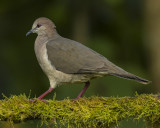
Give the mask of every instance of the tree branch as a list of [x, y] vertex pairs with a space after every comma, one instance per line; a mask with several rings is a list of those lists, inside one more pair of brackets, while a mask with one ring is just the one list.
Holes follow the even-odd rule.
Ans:
[[118, 125], [119, 121], [126, 118], [133, 117], [138, 120], [142, 118], [152, 127], [158, 127], [160, 120], [160, 100], [158, 96], [153, 94], [147, 95], [146, 94], [140, 95], [136, 94], [136, 97], [126, 97], [118, 98], [110, 97], [108, 98], [104, 97], [100, 97], [82, 98], [77, 101], [73, 101], [69, 99], [66, 99], [62, 101], [51, 100], [47, 100], [49, 103], [45, 103], [38, 100], [34, 102], [29, 101], [29, 100], [25, 95], [15, 96], [14, 95], [9, 98], [6, 97], [2, 100], [0, 100], [0, 120], [3, 121], [19, 122], [29, 120], [36, 119], [40, 119], [44, 123], [49, 124], [51, 123], [57, 125], [57, 123], [62, 126], [65, 125], [84, 127], [84, 126], [91, 127], [109, 127], [113, 125]]

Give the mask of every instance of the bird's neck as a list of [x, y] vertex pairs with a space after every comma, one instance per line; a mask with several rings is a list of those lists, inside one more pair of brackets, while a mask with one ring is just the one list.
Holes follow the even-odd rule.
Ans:
[[55, 29], [54, 30], [50, 29], [52, 30], [48, 30], [46, 33], [46, 31], [42, 31], [38, 33], [38, 37], [36, 38], [39, 38], [41, 40], [42, 39], [46, 40], [51, 38], [54, 39], [52, 38], [57, 38], [59, 35]]
[[36, 39], [36, 42], [44, 44], [42, 43], [45, 43], [48, 39], [48, 37], [46, 36], [38, 35]]

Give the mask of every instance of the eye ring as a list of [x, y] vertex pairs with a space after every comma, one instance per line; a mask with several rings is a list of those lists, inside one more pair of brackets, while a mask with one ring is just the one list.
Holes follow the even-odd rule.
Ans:
[[41, 24], [37, 24], [37, 28], [41, 27], [42, 25]]

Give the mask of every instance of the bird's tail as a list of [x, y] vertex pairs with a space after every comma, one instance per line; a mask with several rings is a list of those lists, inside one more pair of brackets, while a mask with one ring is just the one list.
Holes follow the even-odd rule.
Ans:
[[109, 73], [112, 75], [126, 79], [134, 80], [138, 82], [143, 84], [147, 84], [151, 83], [151, 81], [144, 79], [130, 73], [126, 72], [121, 74], [117, 73]]

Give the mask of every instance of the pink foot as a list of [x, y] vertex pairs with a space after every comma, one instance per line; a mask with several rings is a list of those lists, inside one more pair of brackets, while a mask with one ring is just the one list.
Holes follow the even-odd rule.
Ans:
[[35, 98], [35, 99], [28, 100], [31, 102], [35, 102], [39, 100], [45, 103], [48, 103], [46, 100], [42, 99]]
[[72, 100], [75, 101], [79, 100], [80, 97], [81, 99], [81, 97], [90, 85], [90, 84], [89, 80], [87, 83], [86, 81], [84, 88], [83, 89], [78, 96], [74, 99]]
[[49, 89], [37, 98], [35, 99], [29, 100], [32, 102], [36, 102], [34, 101], [41, 100], [43, 102], [47, 103], [47, 101], [42, 98], [44, 97], [49, 93], [53, 91], [53, 88], [49, 88]]

